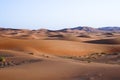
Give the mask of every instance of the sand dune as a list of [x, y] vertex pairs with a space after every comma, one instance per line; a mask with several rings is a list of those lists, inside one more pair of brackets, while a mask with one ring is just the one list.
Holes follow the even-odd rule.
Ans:
[[113, 39], [103, 39], [90, 41], [85, 41], [89, 43], [102, 44], [115, 44], [119, 45], [120, 43], [120, 38], [115, 38]]
[[7, 79], [14, 80], [118, 80], [120, 79], [119, 75], [120, 71], [120, 67], [118, 65], [114, 65], [104, 64], [92, 63], [88, 64], [75, 62], [74, 61], [72, 62], [68, 60], [67, 61], [65, 60], [50, 59], [48, 60], [44, 60], [41, 62], [34, 63], [30, 64], [23, 65], [15, 67], [12, 67], [0, 70], [0, 78], [3, 80], [9, 80]]
[[76, 27], [76, 28], [57, 30], [53, 31], [53, 30], [42, 29], [38, 30], [13, 29], [9, 28], [0, 28], [0, 59], [1, 57], [0, 64], [0, 80], [120, 80], [120, 45], [119, 30], [118, 32], [108, 31], [101, 30], [88, 27]]
[[[26, 63], [22, 65], [12, 67], [0, 68], [0, 78], [3, 80], [9, 80], [7, 79], [14, 80], [119, 80], [120, 78], [119, 76], [120, 72], [120, 66], [118, 65], [107, 64], [99, 63], [88, 63], [74, 60], [61, 58], [57, 56], [80, 56], [89, 54], [94, 53], [99, 53], [103, 52], [107, 53], [118, 52], [120, 51], [120, 45], [95, 44], [89, 43], [72, 41], [62, 40], [28, 40], [18, 39], [4, 38], [0, 38], [0, 55], [3, 56], [12, 58], [12, 60], [17, 62], [40, 59], [40, 61], [33, 63], [28, 62], [26, 65]], [[53, 55], [58, 55], [56, 56], [53, 57]]]
[[78, 41], [76, 42], [81, 41], [80, 38], [72, 34], [59, 34], [57, 35], [52, 35], [45, 39], [46, 40], [60, 40], [73, 41]]
[[32, 52], [33, 53], [35, 54], [33, 55], [40, 55], [46, 53], [46, 54], [61, 55], [65, 56], [66, 55], [70, 55], [79, 56], [88, 54], [93, 53], [99, 53], [103, 52], [107, 53], [118, 52], [120, 51], [120, 45], [110, 45], [102, 44], [104, 45], [99, 44], [98, 46], [98, 44], [94, 44], [79, 42], [70, 41], [56, 40], [24, 40], [16, 39], [4, 38], [0, 38], [0, 49], [3, 50], [11, 50], [25, 52], [27, 54]]

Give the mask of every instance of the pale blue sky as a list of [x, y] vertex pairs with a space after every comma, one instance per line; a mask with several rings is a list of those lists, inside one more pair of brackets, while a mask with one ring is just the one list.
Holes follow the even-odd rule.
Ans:
[[0, 0], [0, 26], [3, 27], [19, 28], [23, 28], [28, 29], [26, 28], [33, 29], [45, 28], [52, 29], [61, 29], [66, 27], [67, 28], [81, 26], [101, 27], [108, 26], [120, 26], [120, 0]]

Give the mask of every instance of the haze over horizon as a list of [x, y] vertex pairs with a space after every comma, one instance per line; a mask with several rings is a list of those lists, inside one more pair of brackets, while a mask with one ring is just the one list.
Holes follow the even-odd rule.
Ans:
[[119, 6], [120, 1], [118, 0], [99, 0], [101, 1], [95, 0], [56, 0], [17, 0], [0, 0], [0, 27], [18, 28], [27, 29], [41, 29], [39, 28], [53, 29], [51, 30], [57, 29], [70, 28], [80, 26], [100, 27], [113, 26], [120, 26], [120, 10], [119, 12], [120, 4]]

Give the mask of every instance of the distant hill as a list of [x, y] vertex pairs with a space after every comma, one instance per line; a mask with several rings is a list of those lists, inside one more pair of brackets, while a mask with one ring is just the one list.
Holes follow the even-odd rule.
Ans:
[[120, 27], [114, 27], [108, 26], [110, 27], [106, 27], [98, 28], [98, 30], [108, 31], [117, 32], [119, 31], [120, 33]]
[[94, 28], [86, 26], [77, 26], [79, 27], [72, 28], [68, 28], [60, 30], [61, 31], [79, 31], [92, 32], [97, 32], [101, 31], [96, 28]]
[[95, 28], [94, 28], [86, 26], [78, 26], [80, 27], [71, 28], [67, 29], [69, 28], [63, 29], [60, 31], [65, 31], [72, 30], [70, 31], [74, 30], [72, 31], [76, 30], [88, 32], [120, 32], [120, 27], [115, 27], [117, 26], [113, 27], [111, 26], [107, 27]]
[[70, 28], [73, 30], [80, 30], [88, 32], [99, 32], [99, 30], [98, 29], [86, 26], [78, 26], [80, 27]]

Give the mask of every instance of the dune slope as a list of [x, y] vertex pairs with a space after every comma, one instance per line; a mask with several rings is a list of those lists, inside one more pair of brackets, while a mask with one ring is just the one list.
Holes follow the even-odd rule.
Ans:
[[30, 53], [34, 53], [34, 55], [37, 55], [46, 54], [44, 53], [48, 54], [61, 55], [65, 56], [66, 55], [79, 56], [88, 54], [93, 53], [99, 53], [103, 52], [107, 53], [111, 52], [109, 53], [116, 52], [120, 52], [120, 45], [114, 45], [98, 44], [85, 43], [81, 42], [68, 41], [58, 40], [26, 40], [16, 39], [4, 38], [0, 38], [0, 50], [10, 50], [24, 52], [26, 54]]
[[[3, 80], [9, 80], [7, 79], [14, 80], [119, 80], [120, 78], [119, 73], [120, 75], [120, 67], [118, 65], [114, 65], [104, 64], [93, 63], [87, 64], [83, 63], [73, 62], [66, 60], [68, 61], [64, 60], [64, 61], [59, 59], [58, 61], [58, 59], [52, 60], [45, 60], [45, 59], [41, 62], [40, 62], [29, 64], [19, 66], [10, 68], [8, 68], [0, 70], [0, 78]], [[116, 71], [117, 69], [117, 73]]]

